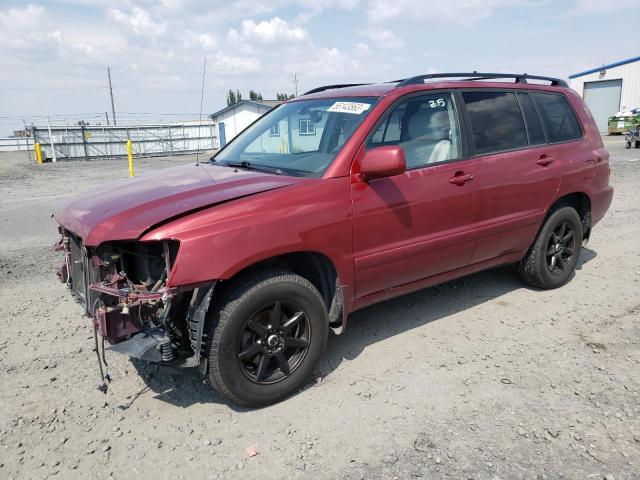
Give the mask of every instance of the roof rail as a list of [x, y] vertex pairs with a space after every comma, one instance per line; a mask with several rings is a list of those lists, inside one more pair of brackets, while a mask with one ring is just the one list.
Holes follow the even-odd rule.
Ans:
[[516, 83], [527, 83], [527, 79], [531, 79], [549, 81], [552, 86], [568, 87], [567, 83], [563, 80], [557, 78], [533, 75], [526, 74], [500, 73], [482, 73], [474, 71], [470, 73], [435, 73], [416, 76], [401, 80], [396, 86], [396, 88], [408, 85], [424, 83], [424, 80], [442, 78], [464, 78], [468, 80], [498, 79], [501, 78], [514, 78]]
[[331, 89], [336, 89], [356, 86], [369, 85], [368, 83], [355, 83], [351, 84], [342, 84], [328, 85], [315, 88], [304, 93], [303, 95], [307, 95], [309, 94], [316, 93]]

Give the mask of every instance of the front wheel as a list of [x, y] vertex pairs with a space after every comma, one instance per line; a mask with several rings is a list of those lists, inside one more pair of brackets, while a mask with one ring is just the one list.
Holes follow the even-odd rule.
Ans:
[[547, 219], [531, 247], [519, 265], [519, 272], [524, 281], [533, 286], [545, 289], [552, 289], [562, 286], [570, 280], [581, 252], [583, 231], [580, 217], [573, 207], [562, 207], [553, 212]]
[[211, 307], [212, 339], [209, 354], [209, 381], [213, 387], [231, 401], [245, 406], [254, 407], [269, 405], [288, 396], [301, 387], [311, 375], [326, 346], [328, 334], [328, 322], [325, 304], [317, 289], [306, 279], [290, 272], [278, 271], [267, 271], [246, 275], [233, 283], [222, 292], [222, 298]]

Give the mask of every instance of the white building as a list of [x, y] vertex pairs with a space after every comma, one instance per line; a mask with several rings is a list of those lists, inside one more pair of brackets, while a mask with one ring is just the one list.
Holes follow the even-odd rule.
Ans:
[[218, 137], [218, 148], [222, 148], [225, 144], [258, 118], [282, 102], [273, 100], [256, 101], [242, 100], [236, 103], [210, 115], [213, 121], [217, 125]]
[[569, 76], [570, 86], [582, 96], [593, 115], [601, 132], [606, 132], [608, 119], [619, 111], [640, 107], [640, 56], [577, 73]]

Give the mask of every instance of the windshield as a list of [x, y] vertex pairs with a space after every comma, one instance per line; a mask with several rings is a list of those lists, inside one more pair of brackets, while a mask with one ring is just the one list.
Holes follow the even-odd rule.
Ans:
[[282, 105], [261, 118], [243, 132], [230, 144], [214, 157], [215, 164], [242, 166], [295, 176], [310, 177], [320, 177], [329, 166], [347, 141], [369, 112], [377, 99], [365, 97], [293, 101]]

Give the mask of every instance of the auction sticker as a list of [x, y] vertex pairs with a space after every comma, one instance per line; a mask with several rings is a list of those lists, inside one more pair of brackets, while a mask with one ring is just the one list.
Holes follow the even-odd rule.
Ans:
[[357, 115], [361, 114], [369, 109], [371, 105], [366, 103], [340, 101], [333, 104], [327, 111], [329, 112], [344, 113], [357, 114]]

